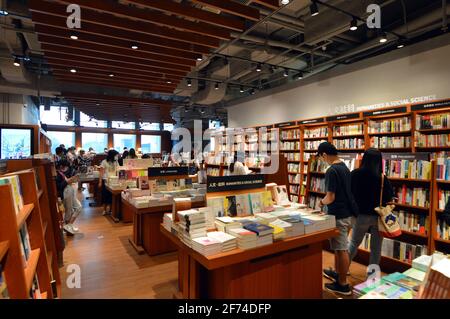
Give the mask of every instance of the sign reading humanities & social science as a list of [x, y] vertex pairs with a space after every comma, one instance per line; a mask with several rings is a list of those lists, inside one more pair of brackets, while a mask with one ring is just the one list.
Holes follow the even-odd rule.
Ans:
[[242, 190], [250, 189], [265, 188], [265, 176], [260, 174], [253, 174], [249, 175], [223, 176], [218, 176], [214, 177], [210, 175], [207, 180], [207, 193]]

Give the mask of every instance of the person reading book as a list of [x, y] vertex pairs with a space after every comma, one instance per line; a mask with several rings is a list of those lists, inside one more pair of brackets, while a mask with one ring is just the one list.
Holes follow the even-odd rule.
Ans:
[[[382, 173], [382, 153], [377, 149], [371, 148], [366, 150], [362, 159], [361, 167], [355, 170], [351, 174], [351, 182], [353, 194], [359, 209], [359, 215], [357, 216], [349, 247], [350, 261], [356, 256], [358, 248], [367, 232], [371, 234], [370, 247], [370, 254], [369, 265], [379, 265], [381, 256], [382, 241], [383, 239], [378, 230], [378, 223], [379, 215], [375, 210], [380, 204]], [[384, 206], [393, 200], [394, 194], [392, 187], [387, 177], [385, 177], [383, 185], [382, 204]]]
[[354, 200], [351, 193], [351, 175], [349, 169], [339, 157], [336, 147], [332, 144], [328, 142], [322, 142], [319, 146], [317, 155], [323, 160], [330, 165], [329, 169], [326, 171], [325, 180], [326, 196], [320, 200], [319, 205], [321, 208], [327, 205], [328, 214], [335, 216], [336, 222], [336, 226], [339, 231], [339, 235], [330, 240], [330, 245], [335, 254], [335, 266], [336, 272], [330, 269], [323, 271], [325, 277], [333, 280], [335, 282], [325, 284], [325, 289], [332, 292], [344, 295], [352, 295], [352, 290], [346, 278], [350, 263], [350, 257], [348, 251], [348, 235], [353, 223], [353, 216], [358, 213], [353, 211], [355, 209], [353, 204]]

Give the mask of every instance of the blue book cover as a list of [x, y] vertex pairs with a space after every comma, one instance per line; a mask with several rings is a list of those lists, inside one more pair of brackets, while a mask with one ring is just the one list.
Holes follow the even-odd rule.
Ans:
[[262, 224], [258, 223], [251, 223], [243, 226], [246, 229], [255, 233], [259, 236], [264, 236], [264, 235], [273, 233], [273, 228], [267, 225]]

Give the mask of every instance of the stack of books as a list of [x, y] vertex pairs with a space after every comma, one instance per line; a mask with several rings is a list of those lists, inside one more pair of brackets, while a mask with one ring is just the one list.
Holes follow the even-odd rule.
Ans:
[[274, 229], [270, 226], [259, 223], [251, 223], [245, 225], [244, 228], [257, 234], [257, 247], [261, 246], [268, 245], [273, 243], [273, 237], [272, 235], [274, 231]]
[[281, 240], [286, 239], [284, 238], [292, 237], [292, 234], [291, 234], [293, 226], [289, 223], [280, 219], [276, 219], [276, 220], [270, 223], [269, 226], [273, 228], [274, 228], [273, 235], [273, 239], [274, 241]]
[[276, 220], [278, 218], [271, 213], [260, 213], [255, 215], [260, 223], [267, 225]]
[[224, 232], [217, 231], [215, 232], [208, 232], [207, 237], [213, 238], [213, 239], [217, 240], [222, 243], [222, 252], [225, 252], [236, 249], [237, 245], [237, 239], [235, 236], [228, 234]]
[[230, 233], [229, 229], [230, 230], [234, 228], [240, 228], [242, 227], [241, 223], [232, 218], [228, 216], [223, 216], [225, 217], [217, 217], [215, 220], [215, 226], [217, 229], [218, 230], [226, 233]]
[[355, 296], [360, 297], [370, 293], [371, 295], [365, 297], [366, 300], [369, 296], [373, 299], [413, 299], [414, 295], [413, 291], [403, 287], [398, 286], [382, 279], [380, 280], [374, 280], [376, 281], [369, 280], [353, 287]]
[[192, 239], [192, 249], [193, 249], [203, 255], [208, 257], [209, 256], [216, 255], [222, 252], [222, 243], [218, 240], [211, 237], [198, 237], [200, 238], [196, 238]]
[[301, 236], [305, 234], [305, 227], [304, 223], [302, 219], [299, 215], [293, 215], [285, 218], [282, 218], [283, 221], [288, 223], [292, 225], [292, 226], [287, 234], [287, 237], [294, 237]]
[[322, 214], [316, 214], [318, 215], [314, 215], [306, 216], [302, 217], [305, 227], [305, 234], [321, 231], [334, 228], [336, 227], [336, 220], [334, 215]]
[[171, 232], [172, 227], [173, 223], [173, 217], [172, 213], [165, 213], [163, 219], [163, 226], [167, 231]]
[[247, 249], [255, 248], [257, 245], [257, 236], [254, 232], [247, 230], [243, 228], [233, 228], [228, 231], [228, 233], [236, 237], [237, 239], [237, 243], [239, 248], [244, 250]]
[[208, 230], [217, 228], [215, 226], [215, 215], [213, 209], [210, 207], [203, 207], [198, 209], [201, 212], [205, 214], [206, 226], [206, 227]]
[[181, 241], [189, 247], [192, 247], [192, 241], [194, 238], [205, 237], [206, 235], [206, 221], [204, 212], [193, 209], [190, 210], [182, 211], [178, 212], [179, 220], [179, 231], [178, 235]]

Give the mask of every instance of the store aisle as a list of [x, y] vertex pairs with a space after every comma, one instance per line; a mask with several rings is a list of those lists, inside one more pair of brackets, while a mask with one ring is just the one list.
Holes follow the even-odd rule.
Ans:
[[[132, 235], [132, 224], [115, 224], [108, 218], [102, 215], [102, 207], [90, 208], [87, 200], [82, 201], [84, 209], [75, 225], [80, 228], [81, 233], [71, 237], [67, 237], [66, 247], [64, 255], [64, 267], [60, 269], [62, 284], [62, 295], [64, 299], [93, 298], [171, 298], [177, 290], [177, 254], [173, 253], [151, 258], [147, 255], [138, 255], [127, 240]], [[80, 266], [81, 274], [81, 289], [69, 289], [65, 283], [69, 275], [66, 270], [70, 264], [76, 264]]]

